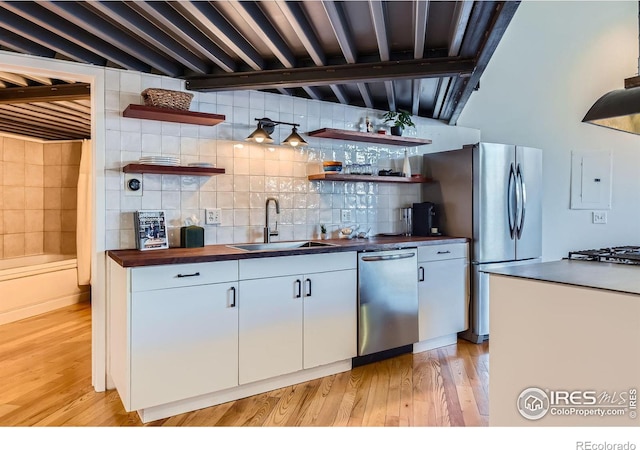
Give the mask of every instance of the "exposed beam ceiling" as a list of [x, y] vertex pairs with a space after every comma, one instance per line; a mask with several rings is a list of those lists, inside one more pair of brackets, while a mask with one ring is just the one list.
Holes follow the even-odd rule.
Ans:
[[[332, 1], [246, 0], [204, 1], [199, 0], [159, 1], [8, 1], [0, 0], [0, 50], [183, 79], [190, 90], [215, 90], [255, 89], [287, 95], [385, 110], [407, 109], [414, 115], [433, 118], [455, 124], [519, 5], [520, 1], [450, 1], [400, 0]], [[6, 70], [0, 76], [0, 90], [48, 86], [60, 89], [68, 80], [50, 80], [35, 74], [13, 74]], [[87, 100], [73, 100], [57, 106], [69, 112], [88, 106]], [[43, 111], [34, 107], [34, 114]]]
[[297, 87], [305, 85], [328, 85], [332, 83], [370, 82], [394, 79], [430, 78], [446, 76], [469, 76], [475, 68], [475, 63], [474, 59], [449, 58], [433, 58], [429, 59], [370, 63], [346, 64], [323, 67], [303, 68], [292, 70], [285, 69], [248, 72], [241, 76], [223, 74], [215, 76], [195, 77], [188, 79], [186, 83], [187, 89], [206, 92], [245, 89], [262, 89], [270, 87]]

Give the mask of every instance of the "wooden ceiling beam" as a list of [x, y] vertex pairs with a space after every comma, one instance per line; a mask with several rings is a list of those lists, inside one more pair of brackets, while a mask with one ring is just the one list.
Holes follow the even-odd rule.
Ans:
[[469, 76], [475, 68], [475, 61], [471, 59], [465, 59], [457, 58], [435, 58], [414, 60], [348, 64], [332, 66], [269, 70], [194, 77], [187, 79], [186, 86], [188, 90], [207, 92], [252, 89], [263, 89], [289, 87], [299, 87], [309, 85], [317, 86], [355, 82], [371, 82], [391, 80], [422, 78], [435, 78], [445, 76]]
[[[466, 104], [472, 93], [479, 86], [480, 79], [517, 9], [521, 1], [506, 1], [496, 3], [493, 15], [485, 33], [477, 54], [477, 63], [471, 77], [461, 80], [454, 85], [454, 90], [451, 97], [451, 101], [448, 105], [452, 111], [448, 119], [450, 125], [455, 125]], [[464, 54], [465, 43], [463, 43], [461, 53]], [[483, 4], [486, 2], [479, 2]]]
[[0, 104], [32, 103], [35, 102], [60, 101], [69, 101], [85, 99], [90, 99], [90, 85], [87, 83], [76, 83], [72, 84], [66, 84], [46, 86], [19, 87], [0, 89]]

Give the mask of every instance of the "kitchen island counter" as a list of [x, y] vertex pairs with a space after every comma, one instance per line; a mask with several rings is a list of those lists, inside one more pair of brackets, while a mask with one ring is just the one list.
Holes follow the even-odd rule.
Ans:
[[490, 279], [490, 361], [490, 426], [639, 426], [637, 397], [640, 386], [640, 360], [634, 356], [640, 351], [640, 267], [626, 264], [571, 260], [557, 261], [501, 268], [488, 271]]
[[563, 284], [640, 295], [640, 267], [632, 265], [574, 260], [555, 261], [529, 264], [491, 269], [484, 272], [496, 275], [501, 275], [519, 278]]
[[436, 237], [402, 236], [380, 236], [364, 239], [335, 239], [318, 241], [332, 245], [320, 247], [253, 251], [246, 251], [233, 247], [242, 244], [227, 244], [209, 245], [197, 248], [174, 248], [142, 251], [133, 249], [129, 250], [108, 250], [107, 255], [123, 267], [140, 267], [158, 265], [194, 263], [269, 257], [329, 253], [351, 251], [377, 251], [443, 244], [468, 243], [468, 238], [440, 236]]

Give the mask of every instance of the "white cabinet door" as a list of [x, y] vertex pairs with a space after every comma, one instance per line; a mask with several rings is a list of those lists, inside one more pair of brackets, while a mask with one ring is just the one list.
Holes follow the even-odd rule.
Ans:
[[301, 370], [302, 366], [302, 340], [303, 276], [288, 276], [262, 279], [240, 281], [239, 320], [239, 383], [243, 384]]
[[338, 272], [331, 272], [310, 274], [305, 276], [304, 281], [304, 364], [305, 369], [351, 358], [357, 356], [357, 279], [356, 270], [345, 270]]
[[132, 293], [131, 305], [131, 408], [137, 410], [236, 386], [238, 382], [238, 310], [235, 306], [237, 295], [237, 283], [216, 284]]
[[468, 271], [466, 259], [459, 258], [446, 260], [418, 263], [419, 269], [419, 280], [425, 279], [418, 284], [419, 300], [419, 340], [422, 341], [449, 335], [462, 331], [466, 329], [466, 323], [468, 287]]

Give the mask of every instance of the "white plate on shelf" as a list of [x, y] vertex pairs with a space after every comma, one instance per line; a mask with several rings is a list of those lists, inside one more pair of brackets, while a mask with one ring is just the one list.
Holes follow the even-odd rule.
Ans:
[[139, 159], [140, 164], [145, 164], [168, 165], [176, 165], [174, 166], [180, 165], [180, 158], [174, 157], [150, 156], [144, 156]]
[[194, 163], [189, 163], [188, 166], [192, 167], [211, 168], [215, 168], [215, 164], [204, 162], [192, 162]]

